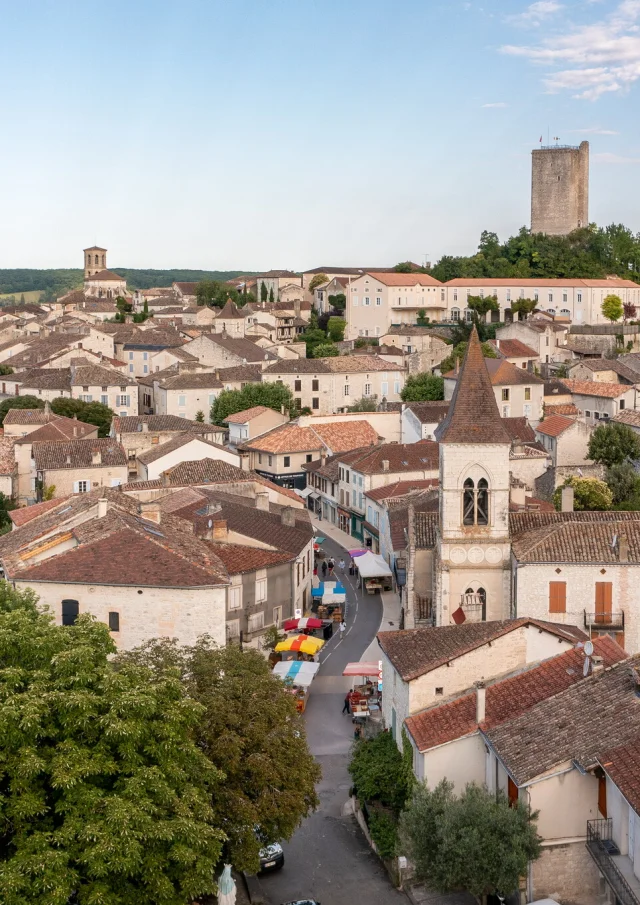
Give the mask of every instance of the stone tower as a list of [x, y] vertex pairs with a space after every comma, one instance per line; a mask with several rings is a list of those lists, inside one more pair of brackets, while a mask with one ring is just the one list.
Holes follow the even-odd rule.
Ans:
[[106, 259], [107, 249], [96, 246], [84, 249], [84, 280], [103, 270], [107, 269]]
[[499, 412], [477, 332], [474, 326], [447, 416], [435, 432], [439, 447], [440, 514], [437, 534], [435, 571], [436, 579], [436, 625], [446, 625], [455, 622], [505, 619], [510, 616], [510, 548], [509, 525], [510, 461], [511, 439]]
[[531, 233], [545, 233], [551, 235], [566, 235], [577, 228], [588, 226], [589, 154], [589, 142], [583, 141], [579, 147], [567, 146], [543, 147], [532, 152]]

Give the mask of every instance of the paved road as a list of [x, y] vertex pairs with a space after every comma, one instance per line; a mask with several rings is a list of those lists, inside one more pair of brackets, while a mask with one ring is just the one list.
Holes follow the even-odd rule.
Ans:
[[[304, 822], [289, 843], [284, 845], [286, 866], [280, 871], [262, 877], [263, 888], [273, 905], [303, 897], [314, 897], [324, 905], [353, 905], [358, 902], [374, 905], [407, 905], [406, 897], [394, 889], [378, 859], [371, 851], [353, 817], [341, 817], [343, 806], [347, 800], [350, 780], [347, 770], [348, 755], [353, 739], [353, 727], [349, 716], [341, 714], [345, 694], [351, 682], [341, 676], [346, 663], [359, 660], [376, 635], [383, 614], [380, 596], [363, 596], [346, 570], [344, 580], [347, 590], [347, 630], [341, 638], [337, 632], [323, 649], [320, 656], [322, 665], [312, 686], [305, 714], [310, 748], [322, 767], [323, 776], [318, 788], [320, 808]], [[322, 546], [338, 563], [342, 555], [342, 548], [328, 537]]]

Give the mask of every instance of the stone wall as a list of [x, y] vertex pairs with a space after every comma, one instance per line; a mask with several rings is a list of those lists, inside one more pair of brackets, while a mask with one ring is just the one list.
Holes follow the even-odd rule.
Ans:
[[544, 847], [540, 858], [531, 865], [532, 897], [534, 901], [548, 897], [564, 902], [578, 902], [582, 905], [594, 905], [601, 901], [599, 894], [600, 888], [600, 875], [586, 848], [584, 841]]
[[535, 479], [535, 496], [550, 501], [556, 488], [564, 483], [565, 479], [569, 477], [578, 475], [578, 468], [580, 468], [583, 477], [588, 478], [597, 478], [604, 481], [605, 468], [601, 465], [584, 463], [579, 465], [571, 466], [561, 466], [548, 468], [544, 474]]
[[583, 141], [579, 147], [555, 147], [533, 150], [532, 155], [531, 231], [535, 233], [541, 232], [551, 235], [565, 235], [582, 226], [587, 227], [588, 221], [589, 143]]

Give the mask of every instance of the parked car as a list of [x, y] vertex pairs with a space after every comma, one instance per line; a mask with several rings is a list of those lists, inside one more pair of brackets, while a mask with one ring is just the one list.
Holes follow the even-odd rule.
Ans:
[[290, 902], [282, 903], [282, 905], [321, 905], [320, 901], [309, 899], [301, 899], [295, 900]]
[[271, 843], [262, 848], [259, 853], [260, 861], [260, 872], [279, 869], [283, 867], [284, 863], [284, 853], [280, 844], [276, 843]]

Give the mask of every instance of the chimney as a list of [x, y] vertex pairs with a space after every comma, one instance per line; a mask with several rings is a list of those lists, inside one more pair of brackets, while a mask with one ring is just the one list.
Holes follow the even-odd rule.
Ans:
[[161, 523], [161, 517], [160, 502], [158, 498], [144, 502], [140, 502], [138, 506], [138, 510], [141, 517], [146, 520], [159, 524]]
[[566, 486], [562, 488], [561, 495], [561, 512], [574, 512], [574, 489], [570, 486]]
[[256, 509], [268, 512], [270, 508], [269, 501], [269, 496], [268, 491], [256, 493]]
[[216, 369], [215, 372], [215, 379], [218, 380], [220, 379], [220, 373], [219, 369]]
[[284, 526], [291, 527], [295, 527], [295, 510], [291, 507], [285, 507], [281, 513], [281, 521]]
[[476, 723], [480, 724], [484, 722], [486, 717], [486, 689], [484, 681], [481, 680], [474, 683], [476, 691]]
[[625, 563], [629, 561], [629, 545], [627, 536], [624, 534], [619, 535], [619, 562], [624, 562]]
[[44, 411], [45, 417], [45, 421], [48, 423], [50, 420], [52, 412], [51, 411], [51, 407], [49, 401], [46, 401], [45, 404]]
[[458, 357], [456, 357], [455, 362], [455, 373], [456, 377], [458, 376], [460, 368], [460, 361]]
[[100, 449], [92, 449], [92, 465], [102, 465], [102, 457]]
[[301, 304], [300, 300], [295, 300], [294, 303], [294, 313], [296, 318], [300, 318], [301, 308]]
[[141, 423], [141, 431], [144, 432], [148, 432], [149, 428], [148, 426], [148, 422], [144, 419]]
[[526, 487], [524, 483], [514, 484], [511, 485], [510, 492], [511, 502], [522, 507], [526, 505]]
[[162, 486], [166, 487], [170, 486], [170, 478], [169, 471], [167, 470], [161, 474], [161, 480]]
[[228, 538], [228, 531], [226, 519], [218, 519], [213, 521], [212, 530], [213, 531], [212, 538], [215, 541], [222, 542], [226, 542]]
[[75, 439], [77, 436], [77, 427], [78, 426], [74, 425], [73, 430], [73, 435]]
[[592, 673], [595, 674], [600, 673], [604, 671], [604, 666], [603, 657], [598, 655], [593, 655], [591, 659], [592, 665]]
[[498, 351], [500, 348], [500, 340], [496, 338], [495, 343], [496, 341], [496, 347]]
[[389, 460], [382, 460], [382, 469], [385, 473], [389, 471]]
[[97, 518], [103, 518], [107, 515], [108, 502], [106, 498], [99, 498], [98, 503]]
[[323, 467], [326, 462], [327, 456], [327, 454], [326, 449], [322, 449], [320, 453], [320, 460]]

